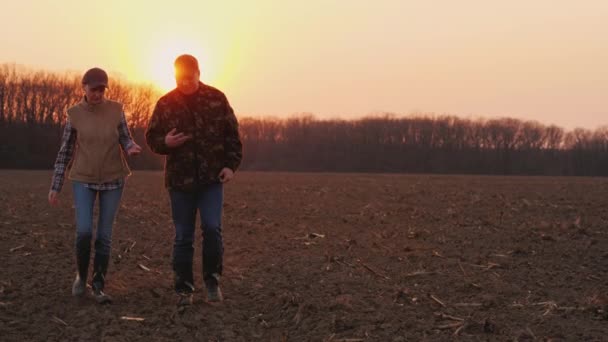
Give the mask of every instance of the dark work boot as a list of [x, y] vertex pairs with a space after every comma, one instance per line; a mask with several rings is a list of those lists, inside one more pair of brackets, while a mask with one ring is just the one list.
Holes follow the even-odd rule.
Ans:
[[194, 288], [193, 281], [192, 262], [174, 262], [175, 290], [178, 295], [178, 306], [185, 306], [192, 305]]
[[85, 292], [89, 265], [90, 261], [91, 239], [91, 234], [85, 233], [78, 233], [76, 240], [76, 252], [77, 274], [73, 284], [72, 291], [73, 296], [82, 296]]
[[221, 289], [219, 285], [219, 281], [220, 277], [218, 274], [213, 274], [205, 280], [205, 283], [207, 291], [207, 298], [208, 302], [219, 302], [223, 301], [223, 297]]
[[97, 253], [96, 252], [94, 260], [93, 279], [92, 281], [93, 295], [98, 303], [103, 304], [111, 303], [112, 301], [111, 297], [104, 293], [103, 290], [105, 286], [105, 277], [107, 272], [110, 256]]
[[80, 296], [84, 295], [86, 288], [86, 280], [81, 278], [79, 274], [77, 274], [72, 287], [72, 295], [75, 296]]
[[214, 242], [210, 241], [209, 234], [207, 234], [204, 239], [208, 239], [206, 243], [203, 243], [203, 277], [207, 292], [207, 302], [219, 302], [223, 301], [222, 292], [219, 283], [222, 272], [223, 264], [223, 247], [221, 241], [221, 237]]

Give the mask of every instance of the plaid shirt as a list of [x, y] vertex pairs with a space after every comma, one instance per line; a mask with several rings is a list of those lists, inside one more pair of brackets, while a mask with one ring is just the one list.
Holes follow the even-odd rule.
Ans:
[[[61, 147], [58, 153], [54, 167], [54, 173], [52, 181], [51, 190], [60, 192], [64, 183], [65, 173], [72, 159], [76, 143], [77, 130], [72, 127], [68, 116], [62, 137]], [[126, 119], [124, 113], [122, 113], [122, 118], [118, 127], [119, 137], [119, 142], [125, 152], [134, 144], [128, 128]], [[119, 189], [124, 186], [125, 178], [120, 178], [113, 181], [101, 184], [91, 183], [85, 183], [85, 187], [98, 191]]]

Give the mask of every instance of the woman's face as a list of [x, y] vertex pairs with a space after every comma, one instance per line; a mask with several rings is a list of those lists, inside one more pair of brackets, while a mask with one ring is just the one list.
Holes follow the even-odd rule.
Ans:
[[84, 89], [88, 103], [91, 104], [96, 105], [94, 104], [99, 104], [103, 101], [106, 88], [105, 86], [101, 85], [102, 86], [91, 87], [91, 86], [87, 84], [88, 85], [84, 85]]

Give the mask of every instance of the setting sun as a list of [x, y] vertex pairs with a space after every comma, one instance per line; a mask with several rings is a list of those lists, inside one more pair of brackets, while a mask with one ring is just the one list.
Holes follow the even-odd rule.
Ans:
[[202, 48], [195, 43], [184, 40], [171, 40], [173, 41], [158, 42], [158, 46], [154, 47], [149, 54], [144, 72], [154, 84], [158, 86], [161, 90], [166, 91], [173, 89], [175, 86], [174, 72], [173, 63], [177, 56], [186, 53], [196, 56], [201, 60], [201, 72], [207, 71], [207, 65], [203, 63], [205, 54]]

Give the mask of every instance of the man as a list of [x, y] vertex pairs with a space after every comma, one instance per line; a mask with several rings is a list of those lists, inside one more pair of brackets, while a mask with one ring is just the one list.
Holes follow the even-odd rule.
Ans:
[[203, 261], [203, 277], [207, 291], [207, 299], [211, 302], [222, 301], [222, 293], [219, 286], [223, 260], [223, 245], [221, 228], [223, 199], [223, 185], [231, 180], [242, 159], [242, 147], [238, 130], [238, 122], [226, 97], [221, 91], [200, 82], [200, 72], [197, 59], [190, 55], [180, 55], [174, 63], [177, 88], [160, 98], [157, 103], [146, 131], [146, 141], [152, 151], [166, 156], [165, 169], [165, 185], [169, 190], [173, 220], [175, 227], [175, 239], [173, 253], [173, 267], [175, 274], [175, 289], [179, 296], [178, 305], [191, 305], [194, 287], [192, 266], [196, 211], [200, 213], [203, 237], [202, 249]]

